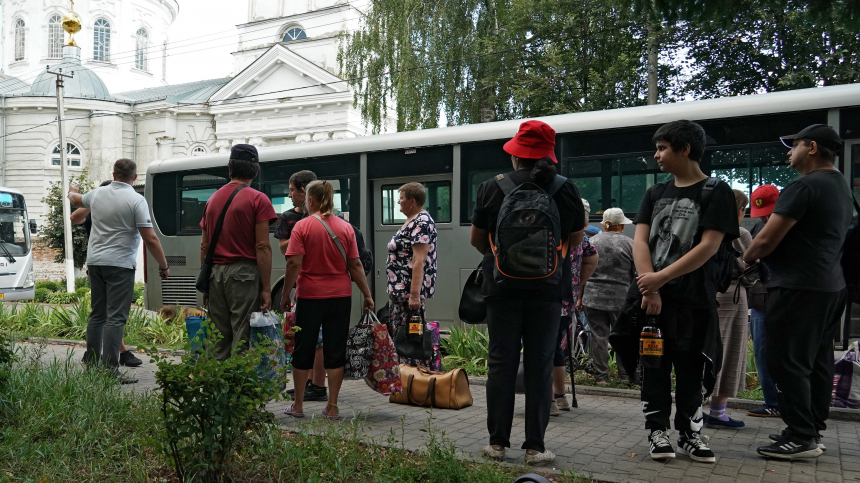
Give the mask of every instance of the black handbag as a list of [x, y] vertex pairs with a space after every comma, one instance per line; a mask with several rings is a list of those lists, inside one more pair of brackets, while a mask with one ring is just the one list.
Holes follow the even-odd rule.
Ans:
[[[412, 312], [421, 321], [412, 322], [412, 316], [406, 324], [399, 324], [396, 328], [394, 339], [394, 345], [397, 353], [400, 357], [418, 360], [423, 360], [430, 359], [433, 355], [432, 335], [430, 330], [427, 329], [424, 319], [420, 316], [420, 312]], [[420, 327], [411, 327], [412, 324], [420, 324]]]
[[463, 288], [458, 311], [459, 318], [465, 323], [474, 324], [486, 323], [486, 301], [484, 296], [481, 292], [483, 277], [481, 263], [477, 268], [470, 274]]
[[233, 199], [239, 191], [240, 191], [248, 186], [241, 183], [233, 192], [227, 201], [220, 215], [210, 240], [207, 254], [202, 265], [196, 282], [196, 289], [203, 294], [208, 294], [209, 290], [209, 282], [212, 270], [214, 253], [222, 228], [226, 213]]

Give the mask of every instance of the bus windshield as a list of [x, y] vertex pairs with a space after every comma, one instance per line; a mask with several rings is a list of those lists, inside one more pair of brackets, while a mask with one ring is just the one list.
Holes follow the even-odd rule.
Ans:
[[0, 249], [0, 257], [6, 256], [7, 251], [9, 255], [24, 255], [30, 252], [30, 240], [25, 206], [23, 196], [17, 194], [0, 192], [0, 242], [5, 250]]

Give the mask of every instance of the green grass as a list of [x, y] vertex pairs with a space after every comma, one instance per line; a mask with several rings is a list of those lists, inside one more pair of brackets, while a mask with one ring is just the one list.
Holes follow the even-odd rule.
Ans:
[[[12, 364], [9, 384], [0, 387], [0, 473], [2, 481], [70, 481], [177, 482], [170, 461], [158, 448], [158, 439], [164, 436], [159, 396], [150, 392], [136, 393], [126, 392], [103, 372], [86, 370], [71, 360], [39, 361], [45, 347], [26, 345], [18, 347], [19, 361]], [[337, 424], [326, 421], [309, 422], [293, 433], [275, 425], [246, 433], [233, 462], [232, 480], [247, 482], [299, 481], [306, 482], [468, 482], [507, 483], [534, 469], [459, 459], [460, 452], [433, 424], [432, 413], [428, 412], [425, 429], [426, 443], [417, 451], [408, 451], [403, 444], [405, 420], [401, 419], [400, 431], [393, 430], [386, 441], [369, 441], [364, 433], [361, 416]], [[585, 481], [568, 474], [548, 475], [552, 481], [570, 483]]]
[[[87, 321], [91, 310], [89, 294], [85, 294], [81, 299], [70, 306], [48, 305], [32, 302], [18, 304], [14, 303], [0, 304], [0, 329], [10, 332], [20, 338], [43, 337], [81, 340], [85, 339]], [[167, 348], [181, 349], [187, 340], [183, 318], [173, 321], [166, 321], [155, 315], [148, 315], [142, 308], [132, 307], [125, 329], [125, 342], [129, 345], [156, 345]]]

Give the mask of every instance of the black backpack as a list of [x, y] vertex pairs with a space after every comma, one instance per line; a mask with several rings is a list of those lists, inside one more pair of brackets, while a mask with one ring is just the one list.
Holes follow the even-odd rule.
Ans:
[[[860, 267], [860, 217], [854, 217], [849, 227], [843, 244], [842, 251], [841, 265], [843, 272], [843, 276], [848, 287], [848, 294], [849, 300], [854, 303], [860, 303]], [[860, 214], [860, 207], [852, 194], [852, 199], [855, 210]]]
[[[736, 279], [735, 275], [736, 259], [742, 254], [735, 249], [730, 241], [723, 240], [720, 245], [717, 252], [705, 265], [709, 270], [707, 272], [716, 285], [718, 293], [726, 293], [732, 282]], [[704, 213], [711, 199], [714, 189], [722, 181], [714, 177], [709, 177], [704, 186], [701, 193], [701, 212]], [[656, 185], [661, 187], [651, 190], [651, 200], [652, 204], [658, 200], [670, 182], [674, 182], [672, 178], [661, 182]]]
[[[366, 276], [369, 276], [373, 268], [373, 251], [367, 248], [364, 239], [363, 234], [359, 228], [354, 225], [350, 224], [354, 232], [355, 237], [359, 254], [359, 258], [362, 264]], [[337, 215], [340, 219], [345, 219], [342, 212]]]
[[495, 257], [494, 276], [495, 282], [501, 285], [525, 288], [539, 288], [541, 284], [557, 285], [562, 279], [562, 263], [566, 256], [567, 238], [562, 239], [559, 212], [553, 197], [568, 179], [558, 174], [546, 189], [530, 181], [517, 185], [505, 175], [499, 175], [494, 179], [505, 195], [498, 214], [495, 236], [490, 239], [493, 253]]

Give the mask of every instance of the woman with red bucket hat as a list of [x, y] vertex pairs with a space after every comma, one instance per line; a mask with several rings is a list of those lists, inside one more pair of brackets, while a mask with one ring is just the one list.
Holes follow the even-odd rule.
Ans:
[[559, 325], [563, 290], [570, 287], [569, 273], [564, 270], [568, 247], [581, 244], [585, 224], [584, 211], [580, 195], [574, 183], [556, 173], [555, 131], [542, 121], [528, 121], [521, 124], [517, 133], [503, 148], [511, 156], [513, 171], [490, 179], [479, 186], [472, 219], [471, 244], [484, 256], [482, 264], [483, 280], [482, 293], [486, 296], [489, 337], [489, 351], [487, 393], [489, 444], [482, 452], [489, 458], [503, 460], [510, 443], [515, 397], [515, 383], [522, 349], [526, 391], [524, 460], [531, 465], [553, 462], [555, 455], [544, 447], [544, 437], [549, 418], [552, 365]]

